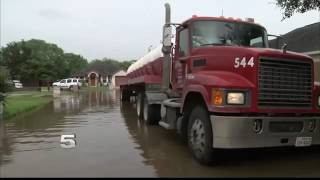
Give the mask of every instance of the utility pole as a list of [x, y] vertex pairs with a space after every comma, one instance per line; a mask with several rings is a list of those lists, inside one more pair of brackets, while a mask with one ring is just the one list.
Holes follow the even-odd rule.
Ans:
[[[2, 21], [2, 0], [0, 0], [0, 27], [2, 27], [2, 22], [1, 21]], [[2, 44], [2, 37], [1, 37], [1, 28], [0, 28], [0, 48]], [[0, 57], [1, 58], [1, 57]], [[1, 59], [0, 60], [1, 60]]]

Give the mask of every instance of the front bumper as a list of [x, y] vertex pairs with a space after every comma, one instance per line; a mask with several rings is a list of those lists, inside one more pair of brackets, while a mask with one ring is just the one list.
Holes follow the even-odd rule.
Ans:
[[[219, 116], [211, 115], [210, 118], [212, 126], [213, 134], [213, 147], [216, 148], [230, 149], [241, 148], [250, 148], [271, 147], [290, 146], [294, 146], [296, 142], [296, 137], [312, 137], [312, 145], [320, 145], [320, 117], [252, 117], [230, 116]], [[275, 122], [285, 122], [302, 123], [303, 125], [301, 131], [297, 132], [275, 132], [270, 128], [270, 124]], [[254, 121], [258, 119], [262, 120], [262, 128], [261, 132], [257, 133], [254, 130]], [[310, 132], [309, 129], [308, 124], [310, 120], [315, 120], [316, 124], [314, 131]]]

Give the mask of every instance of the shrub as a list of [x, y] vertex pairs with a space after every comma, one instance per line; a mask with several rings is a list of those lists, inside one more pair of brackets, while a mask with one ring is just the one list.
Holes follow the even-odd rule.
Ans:
[[0, 93], [0, 102], [4, 101], [5, 97], [3, 93]]
[[0, 102], [4, 102], [5, 100], [5, 93], [10, 91], [12, 90], [12, 86], [9, 82], [9, 75], [7, 71], [2, 68], [2, 70], [0, 67]]

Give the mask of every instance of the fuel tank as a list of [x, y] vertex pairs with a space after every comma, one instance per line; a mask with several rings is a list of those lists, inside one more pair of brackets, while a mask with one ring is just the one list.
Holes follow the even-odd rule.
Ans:
[[163, 44], [159, 45], [154, 49], [149, 52], [130, 66], [127, 71], [127, 76], [130, 78], [135, 78], [146, 75], [159, 76], [161, 77], [162, 69], [162, 64], [163, 56], [162, 49], [162, 45]]

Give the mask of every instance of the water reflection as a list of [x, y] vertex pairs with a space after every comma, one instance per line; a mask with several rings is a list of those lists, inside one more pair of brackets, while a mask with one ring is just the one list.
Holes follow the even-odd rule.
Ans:
[[[136, 176], [140, 177], [145, 176], [154, 176], [153, 169], [143, 163], [143, 158], [139, 155], [139, 151], [134, 148], [135, 144], [130, 139], [119, 110], [119, 92], [115, 91], [88, 91], [77, 94], [69, 93], [62, 93], [54, 97], [53, 101], [45, 107], [34, 112], [26, 114], [15, 119], [0, 124], [1, 129], [0, 158], [0, 175], [4, 177], [66, 177], [87, 177]], [[60, 148], [60, 136], [63, 134], [76, 134], [77, 147], [69, 150]]]
[[[33, 112], [20, 115], [16, 118], [6, 121], [0, 121], [0, 166], [10, 162], [14, 156], [12, 156], [14, 152], [27, 151], [38, 149], [39, 150], [49, 150], [55, 147], [49, 145], [53, 143], [57, 144], [55, 139], [59, 138], [62, 132], [67, 127], [71, 125], [72, 128], [72, 122], [66, 122], [70, 121], [71, 115], [79, 114], [85, 109], [89, 107], [94, 107], [105, 106], [108, 104], [114, 104], [115, 100], [109, 92], [105, 91], [97, 92], [93, 91], [91, 92], [74, 93], [66, 92], [54, 96], [53, 101], [46, 106], [38, 110], [33, 111]], [[16, 144], [25, 145], [18, 148], [20, 149], [14, 149]]]
[[180, 141], [177, 135], [173, 132], [165, 130], [158, 126], [146, 126], [142, 120], [138, 120], [134, 106], [128, 103], [120, 104], [121, 112], [129, 132], [135, 143], [137, 143], [137, 149], [141, 150], [141, 154], [144, 158], [144, 164], [153, 166], [160, 177], [255, 177], [290, 176], [320, 176], [318, 165], [320, 161], [319, 147], [298, 149], [288, 148], [275, 149], [253, 150], [240, 150], [226, 151], [224, 155], [224, 162], [218, 166], [214, 167], [208, 167], [202, 166], [195, 162], [191, 154], [188, 149], [187, 145]]
[[199, 165], [194, 162], [192, 158], [190, 158], [190, 154], [185, 144], [180, 141], [174, 132], [167, 131], [158, 126], [147, 126], [143, 120], [137, 118], [135, 108], [133, 104], [127, 103], [121, 103], [121, 112], [127, 125], [128, 131], [136, 144], [140, 145], [136, 148], [141, 150], [141, 155], [145, 158], [144, 163], [147, 165], [152, 165], [156, 170], [158, 176], [188, 176], [188, 172], [186, 172], [186, 164], [192, 165], [190, 166], [196, 169]]
[[[3, 121], [0, 121], [0, 168], [2, 164], [5, 164], [10, 162], [10, 159], [7, 158], [8, 155], [9, 157], [12, 153], [12, 146], [10, 146], [12, 139], [10, 139], [7, 135], [6, 129], [5, 125]], [[1, 176], [1, 168], [0, 170], [0, 178]]]
[[[285, 176], [319, 176], [320, 155], [318, 150], [306, 149], [301, 149], [297, 151], [285, 150], [257, 153], [249, 151], [229, 153], [225, 162], [217, 167], [204, 167], [194, 161], [186, 145], [180, 141], [174, 132], [167, 131], [158, 126], [146, 126], [143, 120], [137, 118], [134, 104], [119, 102], [119, 91], [81, 91], [77, 93], [62, 93], [54, 98], [52, 103], [37, 111], [20, 116], [13, 120], [0, 122], [0, 176], [9, 177], [18, 176], [71, 177], [113, 177], [131, 176], [136, 177], [148, 176], [173, 177], [208, 177]], [[77, 133], [77, 147], [70, 150], [60, 148], [60, 135]]]
[[69, 93], [67, 94], [60, 94], [60, 96], [57, 96], [53, 98], [53, 100], [54, 112], [58, 113], [64, 111], [68, 112], [69, 113], [75, 110], [80, 109], [80, 101], [82, 101], [82, 96], [78, 93]]

